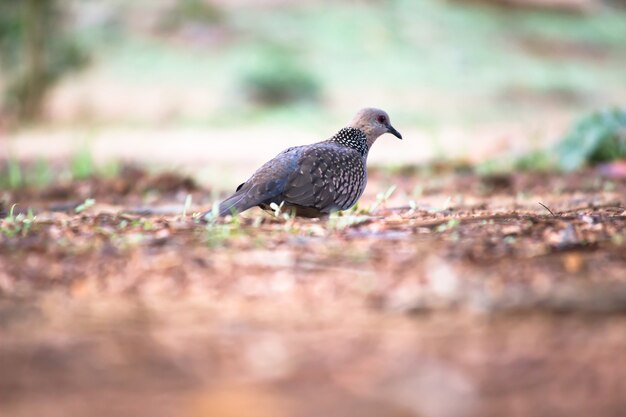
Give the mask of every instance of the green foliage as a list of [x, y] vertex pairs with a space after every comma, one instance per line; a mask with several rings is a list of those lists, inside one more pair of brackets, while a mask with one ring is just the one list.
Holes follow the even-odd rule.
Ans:
[[116, 160], [110, 160], [98, 166], [98, 173], [105, 178], [114, 178], [120, 175], [122, 169], [122, 165], [120, 161]]
[[73, 156], [70, 164], [72, 177], [75, 179], [85, 179], [90, 177], [94, 174], [95, 170], [95, 163], [92, 155], [90, 149], [86, 148], [81, 149]]
[[7, 177], [6, 175], [7, 181], [7, 185], [13, 189], [18, 188], [23, 185], [24, 177], [20, 163], [15, 158], [10, 158], [8, 162]]
[[554, 158], [551, 153], [544, 150], [534, 150], [518, 158], [514, 162], [514, 168], [521, 171], [542, 172], [549, 171], [555, 168], [555, 163]]
[[48, 160], [41, 158], [34, 161], [21, 161], [11, 156], [5, 161], [0, 161], [0, 188], [17, 189], [25, 187], [43, 187], [61, 179], [70, 177], [74, 180], [80, 180], [92, 177], [115, 178], [121, 174], [121, 162], [113, 160], [99, 165], [95, 163], [90, 148], [84, 147], [74, 154], [68, 164], [56, 166], [51, 164]]
[[589, 163], [595, 163], [609, 161], [621, 158], [626, 158], [626, 109], [612, 109], [594, 113], [581, 119], [560, 142], [555, 148], [559, 166], [565, 170], [575, 170]]
[[209, 2], [202, 0], [181, 0], [175, 2], [169, 12], [164, 15], [160, 23], [160, 27], [167, 32], [176, 30], [189, 23], [207, 25], [218, 23], [223, 20], [223, 13], [217, 6]]
[[284, 48], [266, 48], [261, 51], [254, 64], [247, 68], [241, 78], [240, 83], [245, 94], [256, 104], [264, 106], [278, 106], [298, 102], [317, 101], [320, 95], [320, 85], [314, 76], [302, 66], [291, 52]]
[[41, 159], [37, 160], [35, 164], [30, 166], [23, 163], [12, 157], [6, 161], [6, 165], [0, 167], [0, 187], [5, 187], [11, 189], [16, 189], [32, 185], [41, 187], [50, 183], [53, 179], [53, 173], [48, 161]]
[[568, 171], [579, 169], [586, 165], [626, 158], [626, 109], [611, 109], [596, 112], [583, 118], [575, 124], [554, 148], [548, 149], [538, 149], [525, 154], [517, 158], [503, 157], [491, 159], [483, 162], [476, 167], [477, 172], [484, 175], [488, 175], [515, 170], [542, 172], [557, 169]]
[[7, 237], [11, 237], [20, 236], [25, 237], [31, 229], [34, 223], [35, 219], [32, 209], [29, 209], [26, 215], [22, 213], [15, 215], [14, 211], [17, 204], [13, 204], [8, 214], [4, 219], [0, 220], [0, 234], [1, 234]]
[[19, 47], [21, 31], [21, 20], [20, 9], [18, 6], [19, 2], [4, 1], [0, 3], [0, 51], [2, 51], [3, 65], [5, 66], [15, 62], [19, 54]]
[[91, 207], [96, 203], [95, 199], [89, 198], [75, 208], [75, 213], [79, 214]]
[[212, 223], [214, 224], [208, 224], [206, 228], [206, 233], [204, 239], [208, 247], [213, 248], [219, 247], [224, 245], [227, 241], [231, 239], [236, 232], [230, 224]]
[[[330, 7], [324, 2], [280, 2], [279, 6], [263, 2], [252, 2], [245, 7], [222, 7], [227, 3], [208, 0], [169, 1], [159, 7], [148, 1], [122, 2], [118, 0], [106, 5], [112, 15], [98, 23], [80, 26], [74, 39], [98, 57], [98, 74], [108, 81], [137, 84], [142, 88], [167, 86], [209, 92], [221, 105], [207, 112], [180, 110], [180, 120], [189, 123], [213, 123], [237, 125], [254, 122], [254, 116], [281, 118], [292, 124], [317, 123], [333, 113], [311, 112], [308, 106], [287, 105], [278, 108], [254, 108], [254, 112], [232, 111], [232, 85], [257, 101], [256, 105], [267, 106], [276, 101], [291, 105], [293, 94], [274, 91], [306, 91], [298, 96], [311, 97], [310, 80], [316, 84], [312, 96], [332, 90], [334, 97], [346, 97], [367, 89], [369, 96], [394, 103], [386, 105], [406, 110], [393, 118], [428, 128], [455, 124], [489, 122], [516, 114], [525, 118], [556, 101], [572, 110], [584, 108], [587, 96], [610, 97], [624, 89], [624, 56], [621, 52], [626, 41], [625, 13], [606, 7], [584, 16], [561, 15], [556, 13], [512, 12], [497, 8], [479, 8], [441, 0], [337, 1]], [[154, 36], [154, 27], [147, 22], [160, 22], [162, 30], [185, 30], [184, 34], [175, 41]], [[278, 58], [290, 62], [303, 77], [287, 74], [295, 72], [274, 61]], [[192, 42], [197, 37], [211, 40], [200, 48]], [[76, 2], [61, 2], [71, 13]], [[136, 121], [134, 113], [129, 112], [123, 121]], [[472, 73], [472, 83], [467, 82], [467, 72]], [[172, 115], [179, 114], [175, 102]], [[205, 30], [219, 24], [219, 30]], [[284, 84], [305, 86], [284, 88]], [[414, 105], [425, 100], [427, 105]]]
[[[205, 229], [204, 240], [207, 245], [212, 248], [222, 246], [232, 238], [240, 233], [241, 229], [241, 225], [238, 219], [238, 216], [233, 216], [230, 223], [222, 223], [218, 222], [218, 218], [219, 208], [205, 217], [207, 223]], [[214, 207], [219, 207], [219, 204], [214, 204]]]
[[53, 172], [48, 162], [43, 159], [38, 159], [32, 171], [30, 181], [34, 185], [40, 187], [46, 186], [52, 182], [53, 178]]

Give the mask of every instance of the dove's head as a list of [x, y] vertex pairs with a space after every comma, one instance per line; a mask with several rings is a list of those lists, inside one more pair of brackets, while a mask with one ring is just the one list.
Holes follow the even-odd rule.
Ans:
[[379, 136], [386, 133], [390, 133], [402, 140], [402, 135], [391, 125], [389, 116], [385, 111], [374, 108], [364, 108], [357, 113], [352, 120], [349, 126], [360, 130], [366, 134], [368, 146], [371, 146]]

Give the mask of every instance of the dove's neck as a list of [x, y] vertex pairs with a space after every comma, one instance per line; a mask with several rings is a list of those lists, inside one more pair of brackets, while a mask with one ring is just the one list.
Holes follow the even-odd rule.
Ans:
[[365, 133], [361, 130], [356, 128], [351, 127], [343, 128], [332, 137], [330, 141], [338, 143], [342, 145], [353, 149], [357, 151], [364, 157], [366, 157], [368, 153], [370, 144], [368, 139]]

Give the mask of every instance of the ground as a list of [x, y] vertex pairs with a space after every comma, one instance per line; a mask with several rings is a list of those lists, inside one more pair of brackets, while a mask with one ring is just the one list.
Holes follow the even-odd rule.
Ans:
[[[323, 220], [277, 218], [254, 209], [235, 220], [225, 219], [203, 224], [191, 213], [210, 208], [210, 191], [174, 174], [149, 174], [134, 167], [123, 167], [120, 177], [61, 182], [44, 188], [25, 188], [5, 192], [0, 247], [0, 396], [3, 416], [311, 416], [559, 416], [620, 415], [625, 408], [626, 346], [626, 237], [625, 180], [603, 178], [595, 169], [572, 174], [530, 173], [477, 175], [467, 168], [450, 169], [442, 167], [375, 169], [358, 210]], [[10, 214], [9, 200], [21, 202]]]

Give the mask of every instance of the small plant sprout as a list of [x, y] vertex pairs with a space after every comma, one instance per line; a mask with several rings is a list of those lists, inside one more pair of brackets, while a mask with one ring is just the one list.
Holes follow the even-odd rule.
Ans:
[[279, 205], [273, 202], [270, 204], [270, 208], [272, 209], [274, 213], [273, 213], [275, 217], [280, 218], [286, 221], [287, 221], [291, 220], [295, 218], [295, 214], [291, 211], [287, 211], [283, 212], [284, 205], [284, 201]]
[[241, 220], [240, 216], [236, 215], [232, 215], [229, 223], [233, 228], [238, 229], [241, 227]]
[[273, 210], [275, 217], [279, 217], [281, 213], [282, 209], [284, 205], [284, 202], [280, 202], [282, 203], [279, 205], [274, 202], [273, 202], [270, 204], [270, 208]]
[[191, 194], [187, 194], [184, 204], [182, 213], [182, 217], [185, 218], [187, 217], [187, 214], [192, 204], [192, 196]]
[[258, 216], [254, 218], [252, 225], [253, 228], [257, 228], [260, 227], [263, 222], [263, 217], [259, 216]]
[[346, 211], [350, 214], [357, 214], [359, 211], [360, 209], [358, 201], [353, 207]]
[[0, 233], [8, 237], [13, 237], [19, 235], [25, 237], [31, 229], [35, 220], [34, 212], [29, 208], [27, 214], [20, 213], [16, 215], [14, 213], [17, 204], [13, 204], [7, 216], [0, 223]]
[[217, 247], [221, 245], [231, 238], [233, 234], [233, 228], [230, 224], [210, 223], [206, 226], [205, 232], [206, 230], [205, 240], [209, 247], [213, 248]]
[[394, 185], [391, 185], [385, 192], [382, 197], [382, 202], [385, 203], [391, 196], [395, 191], [398, 188]]
[[370, 213], [368, 208], [362, 208], [358, 203], [348, 210], [342, 212], [343, 215], [369, 215], [369, 212]]
[[355, 215], [351, 214], [347, 215], [342, 215], [342, 213], [332, 213], [329, 217], [328, 223], [329, 229], [341, 231], [347, 228], [361, 224], [370, 220], [370, 217], [365, 215]]
[[234, 214], [233, 215], [229, 223], [221, 223], [217, 222], [219, 215], [219, 203], [215, 202], [210, 212], [205, 215], [204, 218], [207, 223], [205, 229], [205, 240], [209, 247], [218, 247], [231, 238], [234, 234], [238, 233], [241, 229], [240, 217]]
[[82, 203], [78, 205], [75, 209], [75, 214], [79, 214], [83, 212], [94, 205], [95, 205], [96, 201], [95, 199], [89, 198]]
[[146, 218], [141, 220], [141, 226], [144, 232], [145, 231], [150, 231], [154, 230], [155, 226], [153, 222], [149, 219]]
[[385, 205], [388, 200], [395, 191], [397, 187], [395, 185], [391, 185], [385, 192], [381, 192], [377, 194], [376, 198], [376, 202], [370, 206], [369, 211], [371, 213], [375, 212], [381, 205]]
[[15, 208], [17, 205], [18, 204], [13, 204], [10, 209], [7, 218], [5, 219], [9, 221], [13, 221], [15, 220], [14, 213]]
[[452, 218], [447, 222], [438, 226], [436, 230], [438, 231], [436, 232], [443, 232], [454, 229], [460, 225], [460, 220], [455, 218]]

